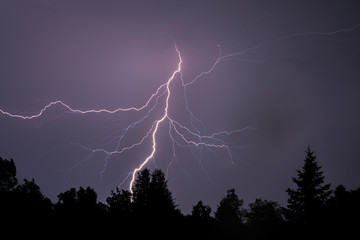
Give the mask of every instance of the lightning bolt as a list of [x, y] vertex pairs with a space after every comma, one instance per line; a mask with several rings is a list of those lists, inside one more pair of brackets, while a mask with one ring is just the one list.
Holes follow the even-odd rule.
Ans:
[[[1, 114], [14, 118], [19, 118], [25, 120], [29, 120], [41, 117], [45, 111], [54, 106], [59, 105], [63, 107], [71, 113], [82, 114], [101, 113], [114, 114], [118, 112], [123, 112], [134, 111], [139, 112], [148, 108], [153, 100], [155, 101], [154, 105], [150, 108], [144, 116], [137, 121], [133, 122], [123, 129], [121, 134], [117, 136], [118, 140], [118, 144], [114, 150], [107, 150], [103, 148], [93, 148], [78, 144], [72, 144], [92, 153], [101, 153], [105, 154], [105, 162], [102, 170], [100, 173], [102, 177], [108, 164], [109, 157], [115, 154], [121, 154], [138, 146], [142, 145], [147, 138], [151, 137], [152, 146], [152, 150], [146, 158], [142, 161], [140, 165], [130, 172], [127, 175], [120, 184], [120, 186], [126, 182], [128, 178], [131, 178], [129, 186], [129, 191], [133, 194], [133, 186], [137, 172], [141, 171], [149, 162], [154, 156], [157, 150], [157, 135], [160, 124], [167, 121], [169, 126], [169, 135], [172, 141], [172, 149], [173, 155], [168, 167], [174, 162], [176, 155], [175, 146], [188, 146], [201, 147], [201, 152], [203, 147], [216, 148], [225, 148], [231, 158], [231, 162], [233, 162], [231, 153], [229, 149], [231, 147], [224, 143], [220, 143], [220, 139], [214, 137], [221, 134], [233, 134], [242, 130], [225, 131], [202, 136], [199, 131], [195, 126], [195, 121], [199, 123], [205, 128], [204, 123], [196, 117], [189, 108], [186, 90], [186, 87], [196, 81], [203, 73], [201, 74], [191, 82], [186, 84], [181, 71], [182, 59], [181, 54], [174, 40], [175, 49], [178, 57], [177, 69], [171, 75], [166, 82], [158, 87], [156, 91], [152, 94], [145, 104], [139, 107], [119, 108], [111, 110], [107, 109], [93, 109], [87, 110], [75, 109], [62, 101], [59, 100], [51, 102], [42, 108], [38, 113], [31, 115], [14, 114], [0, 109]], [[169, 116], [169, 102], [171, 95], [171, 90], [170, 85], [177, 75], [180, 75], [180, 79], [184, 90], [184, 98], [186, 102], [186, 108], [190, 117], [190, 123], [193, 131], [183, 125]], [[134, 128], [148, 118], [158, 104], [160, 98], [166, 95], [163, 115], [159, 119], [155, 120], [151, 127], [140, 140], [130, 145], [120, 148], [123, 138], [128, 134], [129, 130]], [[178, 142], [175, 138], [174, 134], [176, 134], [184, 144]], [[191, 140], [187, 135], [194, 137], [199, 141]], [[218, 143], [210, 143], [209, 140], [213, 140]], [[81, 163], [77, 163], [72, 168], [76, 167]]]
[[[200, 148], [199, 164], [201, 165], [203, 149], [223, 149], [229, 156], [231, 163], [234, 163], [233, 156], [231, 148], [242, 148], [235, 144], [230, 144], [221, 139], [221, 136], [228, 135], [239, 134], [247, 130], [256, 129], [252, 126], [248, 126], [244, 128], [235, 130], [217, 132], [210, 134], [202, 134], [196, 123], [200, 125], [202, 129], [206, 129], [204, 123], [194, 115], [189, 106], [186, 89], [203, 77], [211, 73], [221, 61], [231, 58], [241, 56], [248, 52], [293, 38], [314, 35], [321, 35], [326, 36], [353, 31], [358, 28], [360, 23], [352, 27], [329, 32], [308, 32], [291, 34], [266, 42], [257, 44], [246, 48], [241, 51], [223, 55], [220, 44], [217, 45], [219, 51], [219, 55], [212, 65], [207, 70], [200, 73], [191, 80], [187, 82], [183, 79], [181, 68], [183, 60], [180, 52], [174, 40], [175, 49], [178, 59], [177, 67], [173, 72], [166, 82], [159, 86], [156, 90], [142, 106], [134, 107], [111, 109], [93, 109], [87, 110], [75, 109], [59, 100], [51, 102], [42, 108], [38, 113], [31, 115], [14, 114], [1, 109], [0, 114], [13, 118], [18, 118], [24, 120], [29, 120], [41, 117], [48, 109], [57, 105], [61, 106], [71, 113], [82, 114], [94, 114], [98, 113], [113, 114], [120, 112], [128, 112], [133, 111], [137, 112], [148, 111], [140, 119], [130, 124], [125, 128], [121, 129], [121, 134], [111, 138], [118, 140], [115, 149], [109, 150], [102, 148], [96, 148], [75, 144], [73, 144], [91, 153], [101, 153], [105, 154], [104, 166], [100, 174], [102, 177], [105, 172], [110, 156], [117, 154], [121, 154], [143, 144], [149, 138], [151, 138], [151, 151], [137, 167], [127, 174], [125, 178], [121, 181], [120, 186], [124, 184], [130, 179], [129, 190], [133, 194], [133, 185], [135, 180], [136, 174], [144, 168], [155, 155], [157, 148], [157, 137], [160, 125], [166, 122], [168, 123], [168, 134], [172, 142], [172, 157], [167, 168], [166, 174], [168, 174], [168, 169], [176, 160], [176, 146], [193, 147]], [[190, 128], [172, 118], [169, 114], [169, 102], [171, 95], [171, 83], [178, 77], [183, 88], [186, 109], [189, 115], [190, 123]], [[149, 117], [158, 104], [161, 98], [165, 98], [165, 105], [162, 115], [152, 123], [151, 127], [147, 131], [139, 140], [132, 144], [123, 146], [123, 140], [130, 130], [135, 128]], [[180, 167], [186, 174], [185, 170]]]
[[154, 155], [156, 151], [156, 134], [158, 130], [159, 124], [163, 122], [165, 119], [169, 119], [171, 122], [171, 120], [168, 115], [169, 101], [169, 100], [171, 93], [170, 88], [170, 84], [175, 77], [177, 73], [181, 72], [181, 67], [182, 61], [181, 54], [177, 47], [175, 42], [175, 48], [179, 58], [178, 68], [176, 69], [168, 80], [166, 84], [166, 90], [167, 94], [166, 99], [166, 105], [164, 111], [164, 115], [160, 119], [155, 122], [155, 126], [153, 131], [152, 134], [152, 151], [150, 155], [143, 161], [139, 167], [135, 168], [132, 174], [132, 176], [129, 188], [130, 191], [133, 195], [133, 192], [132, 187], [135, 179], [136, 173], [142, 169]]

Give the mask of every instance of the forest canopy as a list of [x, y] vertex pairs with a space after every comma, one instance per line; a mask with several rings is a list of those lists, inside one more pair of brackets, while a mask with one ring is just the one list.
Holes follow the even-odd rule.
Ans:
[[[302, 168], [295, 171], [298, 174], [291, 179], [295, 188], [289, 188], [285, 190], [288, 195], [288, 206], [281, 206], [278, 202], [259, 198], [252, 202], [246, 208], [234, 189], [228, 189], [214, 211], [201, 200], [194, 204], [191, 214], [183, 215], [168, 186], [164, 173], [159, 168], [152, 172], [145, 168], [137, 174], [132, 193], [127, 190], [117, 188], [111, 192], [105, 203], [98, 201], [96, 191], [90, 186], [70, 189], [58, 195], [58, 200], [54, 203], [44, 196], [34, 179], [24, 179], [23, 183], [19, 183], [16, 174], [16, 166], [14, 160], [0, 159], [0, 210], [3, 229], [2, 234], [15, 233], [12, 229], [20, 229], [24, 227], [33, 233], [48, 229], [65, 233], [87, 235], [111, 233], [111, 229], [122, 229], [137, 235], [147, 237], [156, 229], [176, 232], [178, 236], [188, 236], [212, 238], [219, 238], [268, 239], [273, 237], [287, 239], [299, 239], [311, 237], [350, 236], [357, 233], [355, 228], [359, 226], [360, 202], [360, 188], [353, 190], [347, 190], [342, 184], [332, 189], [330, 184], [325, 182], [325, 176], [313, 151], [308, 146]], [[160, 234], [158, 238], [166, 238]], [[86, 232], [80, 227], [86, 227]]]

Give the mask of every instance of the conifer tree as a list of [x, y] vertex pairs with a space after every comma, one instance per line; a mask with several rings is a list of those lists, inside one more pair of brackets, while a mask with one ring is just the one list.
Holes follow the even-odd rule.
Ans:
[[306, 157], [304, 161], [304, 164], [301, 170], [297, 170], [297, 178], [293, 177], [292, 181], [296, 184], [297, 188], [293, 189], [288, 188], [286, 191], [289, 195], [288, 204], [288, 217], [290, 221], [307, 224], [312, 222], [316, 220], [316, 217], [319, 213], [321, 209], [325, 205], [326, 201], [330, 196], [332, 192], [330, 189], [330, 184], [324, 184], [324, 177], [322, 169], [321, 171], [322, 166], [320, 166], [316, 160], [316, 157], [308, 146], [306, 153]]

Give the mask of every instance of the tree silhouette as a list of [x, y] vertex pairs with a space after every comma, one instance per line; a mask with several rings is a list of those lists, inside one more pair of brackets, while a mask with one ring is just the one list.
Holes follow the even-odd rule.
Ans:
[[[109, 237], [120, 227], [138, 238], [148, 238], [154, 230], [160, 228], [170, 232], [175, 232], [178, 238], [221, 239], [234, 239], [238, 238], [247, 239], [302, 239], [310, 236], [314, 238], [329, 238], [335, 236], [342, 239], [347, 239], [358, 234], [357, 230], [360, 223], [360, 188], [348, 191], [340, 184], [331, 196], [330, 184], [324, 184], [324, 176], [313, 152], [308, 148], [302, 169], [297, 170], [297, 177], [292, 178], [293, 182], [297, 185], [296, 189], [287, 189], [289, 196], [286, 212], [277, 202], [259, 199], [249, 204], [248, 210], [243, 209], [243, 200], [239, 199], [234, 189], [229, 189], [219, 203], [215, 212], [215, 219], [211, 215], [211, 208], [200, 200], [193, 207], [190, 215], [185, 216], [181, 214], [169, 189], [163, 172], [157, 168], [151, 173], [147, 168], [138, 173], [134, 183], [133, 194], [126, 190], [115, 189], [106, 200], [107, 205], [97, 201], [97, 194], [93, 188], [89, 187], [72, 188], [58, 195], [58, 200], [55, 205], [41, 193], [40, 187], [36, 184], [34, 179], [30, 180], [25, 179], [22, 184], [17, 184], [15, 161], [0, 158], [0, 217], [2, 229], [2, 233], [11, 233], [13, 237], [24, 232], [37, 236], [44, 229], [55, 232], [62, 237], [92, 238], [96, 236]], [[157, 239], [173, 237], [165, 233], [154, 235]]]
[[14, 218], [16, 218], [19, 213], [18, 208], [18, 196], [14, 190], [17, 183], [16, 172], [16, 167], [13, 160], [2, 159], [0, 156], [0, 210], [2, 222], [6, 222], [10, 221]]
[[250, 203], [249, 206], [249, 210], [247, 214], [246, 215], [246, 223], [249, 225], [258, 226], [270, 224], [274, 224], [274, 225], [283, 223], [284, 220], [282, 214], [283, 211], [282, 208], [277, 202], [259, 199], [256, 199], [254, 203]]
[[149, 207], [151, 210], [153, 214], [161, 215], [164, 216], [169, 215], [173, 215], [177, 212], [175, 203], [172, 194], [169, 190], [167, 184], [164, 173], [161, 170], [157, 169], [155, 170], [154, 170], [151, 176], [151, 180], [149, 188]]
[[[131, 231], [136, 231], [142, 236], [146, 237], [146, 233], [154, 228], [161, 226], [165, 229], [173, 229], [175, 232], [175, 228], [179, 222], [180, 213], [175, 204], [172, 194], [168, 188], [164, 173], [160, 170], [156, 169], [151, 174], [148, 169], [144, 169], [137, 174], [133, 188], [132, 201], [130, 205], [131, 213], [134, 222], [127, 221], [126, 224]], [[126, 199], [127, 195], [119, 196]], [[141, 228], [141, 233], [137, 230]]]
[[358, 235], [358, 228], [360, 225], [360, 218], [359, 220], [360, 212], [360, 188], [355, 190], [347, 191], [343, 185], [339, 185], [335, 190], [333, 196], [329, 199], [326, 213], [325, 224], [332, 229], [332, 237], [336, 236], [337, 237], [343, 239], [350, 239], [357, 235]]
[[24, 179], [24, 184], [17, 185], [18, 182], [16, 176], [16, 167], [14, 161], [0, 158], [0, 207], [1, 225], [5, 231], [14, 227], [12, 224], [16, 223], [16, 226], [25, 230], [29, 233], [33, 231], [33, 227], [37, 225], [42, 225], [45, 227], [51, 214], [52, 208], [52, 203], [48, 198], [44, 197], [40, 190], [40, 187], [36, 184], [34, 179], [30, 180]]
[[154, 215], [158, 216], [167, 215], [173, 215], [177, 212], [175, 203], [171, 193], [168, 188], [166, 180], [163, 171], [156, 169], [151, 175], [149, 169], [145, 169], [139, 172], [133, 188], [133, 202], [132, 204], [135, 214], [146, 215]]
[[243, 203], [243, 200], [240, 200], [236, 194], [234, 189], [228, 189], [226, 195], [220, 202], [215, 213], [215, 219], [222, 223], [233, 225], [242, 224], [244, 219], [243, 220], [244, 216], [245, 213], [242, 207]]
[[101, 204], [99, 205], [97, 201], [97, 195], [95, 191], [90, 187], [84, 188], [80, 186], [79, 190], [72, 188], [58, 195], [58, 201], [55, 205], [55, 212], [58, 218], [71, 222], [81, 221], [86, 222], [91, 222], [100, 215], [103, 208]]
[[8, 160], [6, 159], [2, 159], [0, 156], [0, 192], [4, 192], [14, 190], [14, 189], [18, 182], [16, 176], [16, 167], [14, 162], [13, 159]]
[[211, 207], [207, 205], [204, 205], [202, 201], [200, 199], [197, 204], [193, 206], [192, 211], [192, 216], [195, 218], [207, 221], [211, 219], [211, 215], [210, 217], [211, 211]]
[[222, 227], [224, 236], [227, 238], [234, 238], [243, 237], [243, 228], [244, 218], [246, 211], [242, 208], [243, 200], [240, 200], [236, 194], [234, 189], [228, 189], [226, 196], [223, 197], [220, 202], [215, 213], [215, 219], [219, 222]]
[[15, 191], [23, 197], [27, 199], [27, 201], [32, 201], [36, 202], [46, 201], [50, 202], [50, 200], [43, 195], [40, 189], [40, 188], [35, 182], [34, 178], [30, 181], [24, 178], [24, 183], [16, 187]]
[[111, 190], [111, 196], [106, 199], [107, 204], [108, 202], [109, 208], [109, 213], [110, 217], [111, 217], [118, 220], [122, 220], [130, 217], [132, 212], [131, 209], [131, 194], [129, 191], [125, 190], [120, 190], [117, 186], [116, 191]]
[[138, 173], [138, 174], [133, 187], [133, 192], [132, 196], [133, 204], [132, 204], [135, 214], [139, 214], [144, 215], [147, 210], [148, 212], [148, 203], [150, 191], [150, 185], [151, 177], [149, 169], [145, 169], [139, 172]]
[[104, 204], [97, 202], [97, 195], [93, 188], [89, 187], [84, 188], [80, 186], [79, 190], [72, 188], [58, 195], [58, 201], [54, 207], [54, 216], [56, 220], [56, 230], [61, 230], [64, 237], [70, 235], [85, 238], [92, 237], [99, 234], [106, 234], [103, 230], [105, 227], [107, 222], [105, 218], [107, 214], [107, 210]]
[[77, 203], [77, 192], [75, 188], [71, 188], [63, 193], [60, 193], [58, 196], [58, 203], [55, 205], [69, 208], [75, 207]]
[[294, 222], [306, 224], [316, 222], [316, 218], [332, 192], [329, 188], [330, 188], [330, 184], [324, 184], [324, 179], [323, 172], [317, 162], [316, 157], [308, 146], [306, 153], [306, 157], [304, 161], [304, 164], [301, 170], [297, 170], [297, 178], [293, 177], [292, 180], [297, 186], [297, 189], [291, 189], [289, 188], [285, 191], [289, 194], [288, 205], [288, 216], [289, 220]]
[[192, 208], [191, 215], [187, 215], [187, 222], [185, 227], [189, 232], [192, 238], [207, 239], [224, 239], [223, 231], [219, 224], [211, 215], [211, 207], [204, 204], [201, 200], [196, 203]]
[[24, 183], [17, 186], [15, 190], [17, 199], [17, 211], [22, 211], [19, 213], [23, 219], [27, 219], [33, 221], [34, 216], [37, 216], [37, 221], [41, 222], [46, 221], [46, 218], [49, 218], [53, 206], [50, 200], [43, 195], [41, 191], [39, 186], [36, 184], [34, 178], [30, 181], [24, 178]]
[[283, 227], [284, 222], [283, 213], [283, 208], [276, 202], [265, 200], [260, 199], [256, 199], [254, 203], [249, 203], [249, 210], [246, 215], [246, 224], [249, 228], [249, 233], [252, 238], [257, 239], [274, 238], [279, 231], [280, 227]]
[[91, 207], [96, 206], [97, 200], [97, 196], [96, 192], [92, 188], [88, 186], [85, 190], [82, 186], [77, 191], [75, 188], [71, 188], [71, 189], [59, 194], [58, 197], [58, 201], [57, 205], [63, 206], [66, 207], [71, 207], [79, 205], [81, 205], [85, 207]]

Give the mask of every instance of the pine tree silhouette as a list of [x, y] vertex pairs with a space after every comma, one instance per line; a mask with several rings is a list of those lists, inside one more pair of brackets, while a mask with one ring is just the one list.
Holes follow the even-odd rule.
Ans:
[[330, 184], [324, 184], [324, 178], [323, 171], [321, 171], [321, 165], [320, 167], [316, 160], [316, 157], [308, 146], [306, 153], [306, 157], [304, 161], [304, 164], [301, 170], [297, 170], [297, 178], [293, 177], [292, 180], [297, 186], [296, 190], [288, 188], [286, 191], [289, 195], [288, 204], [288, 216], [287, 216], [290, 221], [305, 224], [316, 222], [316, 218], [332, 192], [330, 189]]

